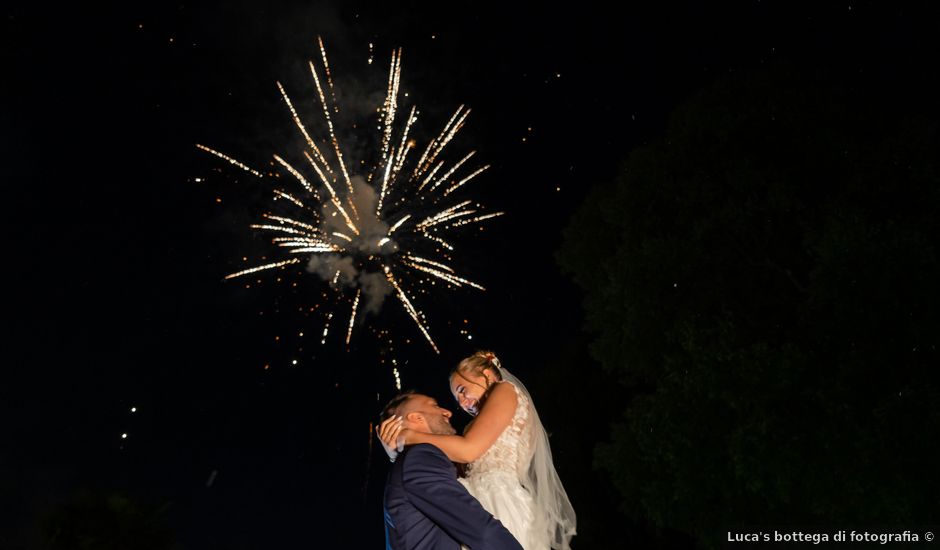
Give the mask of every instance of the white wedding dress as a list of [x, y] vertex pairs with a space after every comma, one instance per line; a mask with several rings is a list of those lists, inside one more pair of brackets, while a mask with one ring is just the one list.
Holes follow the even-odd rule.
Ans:
[[545, 524], [536, 517], [538, 508], [531, 492], [524, 486], [536, 444], [535, 426], [538, 421], [534, 408], [526, 393], [510, 381], [503, 381], [514, 387], [517, 397], [517, 406], [512, 420], [492, 446], [475, 461], [469, 464], [467, 474], [460, 481], [485, 509], [500, 521], [518, 541], [524, 550], [550, 550], [550, 537], [547, 531], [537, 526]]

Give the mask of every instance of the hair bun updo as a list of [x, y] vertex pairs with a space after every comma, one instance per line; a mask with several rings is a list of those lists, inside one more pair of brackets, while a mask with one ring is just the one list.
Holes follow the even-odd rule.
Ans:
[[486, 359], [490, 366], [495, 367], [493, 368], [500, 369], [500, 362], [495, 353], [490, 351], [478, 352], [481, 353], [483, 358]]
[[453, 369], [452, 374], [457, 372], [468, 373], [472, 373], [476, 375], [485, 375], [484, 371], [488, 368], [492, 369], [498, 380], [502, 380], [502, 375], [500, 369], [501, 365], [499, 359], [494, 352], [486, 350], [481, 350], [464, 359]]

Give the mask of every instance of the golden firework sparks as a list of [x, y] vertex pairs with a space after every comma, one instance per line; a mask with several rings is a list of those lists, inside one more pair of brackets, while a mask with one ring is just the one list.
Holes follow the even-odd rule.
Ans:
[[301, 235], [310, 235], [306, 232], [294, 228], [281, 225], [274, 225], [256, 224], [249, 226], [254, 229], [277, 231], [294, 234]]
[[405, 128], [402, 134], [402, 138], [399, 150], [399, 155], [394, 170], [396, 174], [401, 171], [403, 165], [408, 152], [413, 148], [414, 141], [408, 140], [409, 133], [412, 125], [417, 119], [415, 116], [416, 110], [416, 106], [412, 106], [411, 111], [407, 120]]
[[[376, 209], [376, 216], [380, 215], [383, 201], [387, 193], [388, 188], [389, 176], [391, 172], [392, 162], [390, 158], [386, 163], [386, 168], [382, 184]], [[392, 150], [392, 155], [394, 155], [394, 147]]]
[[[445, 138], [449, 133], [451, 126], [465, 106], [461, 105], [447, 123], [439, 136], [430, 142], [416, 165], [413, 178], [417, 179], [433, 163], [433, 159], [429, 159], [429, 154], [434, 150], [438, 150], [436, 148], [439, 143], [443, 142]], [[443, 145], [439, 147], [442, 149]]]
[[292, 225], [306, 229], [315, 234], [319, 232], [319, 229], [307, 223], [296, 220], [289, 218], [267, 214], [268, 213], [261, 215], [265, 218], [285, 224]]
[[465, 120], [472, 110], [468, 109], [463, 113], [457, 123], [453, 125], [453, 127], [448, 130], [445, 129], [446, 135], [436, 144], [434, 149], [427, 161], [428, 166], [434, 163], [437, 157], [444, 149], [462, 127]]
[[392, 226], [389, 230], [388, 235], [391, 236], [391, 234], [395, 232], [404, 222], [408, 220], [411, 216], [412, 215], [408, 214], [401, 219]]
[[417, 229], [422, 230], [441, 222], [451, 218], [458, 210], [471, 203], [470, 199], [453, 206], [445, 209], [417, 224]]
[[262, 179], [264, 175], [233, 158], [220, 152], [200, 144], [196, 144], [196, 147], [225, 160], [234, 165]]
[[435, 167], [428, 175], [426, 179], [420, 184], [418, 188], [418, 192], [422, 191], [425, 186], [432, 181], [435, 175], [444, 165], [444, 161], [440, 161]]
[[358, 305], [361, 293], [361, 289], [357, 289], [356, 295], [353, 302], [347, 334], [346, 341], [347, 346], [349, 345], [351, 338], [355, 320]]
[[[327, 188], [331, 196], [331, 202], [337, 210], [344, 218], [348, 226], [354, 233], [358, 235], [359, 231], [348, 214], [343, 207], [334, 189], [325, 178], [318, 166], [310, 156], [304, 153], [321, 178], [321, 180]], [[348, 203], [352, 204], [351, 199]], [[285, 164], [288, 168], [290, 166]]]
[[323, 61], [325, 74], [326, 74], [328, 85], [331, 93], [334, 111], [338, 113], [339, 111], [339, 106], [336, 100], [335, 92], [333, 84], [326, 51], [322, 37], [318, 37], [318, 41], [321, 54]]
[[309, 61], [309, 67], [313, 76], [320, 99], [330, 136], [336, 156], [347, 185], [350, 198], [354, 193], [350, 177], [347, 170], [341, 148], [337, 139], [329, 109], [327, 105], [316, 69], [312, 61]]
[[443, 194], [445, 197], [453, 192], [460, 187], [486, 170], [490, 168], [490, 165], [487, 165], [480, 168], [468, 176], [463, 179], [453, 186], [445, 191]]
[[407, 260], [414, 262], [424, 263], [430, 265], [438, 267], [452, 273], [455, 271], [453, 269], [441, 263], [432, 261], [421, 257], [406, 255]]
[[396, 291], [398, 297], [409, 314], [416, 323], [423, 334], [434, 350], [439, 354], [439, 350], [430, 335], [425, 325], [421, 320], [420, 316], [411, 303], [407, 296], [398, 284], [390, 269], [386, 266], [383, 266], [387, 279]]
[[454, 247], [445, 241], [441, 238], [426, 231], [422, 231], [421, 235], [430, 240], [439, 244], [450, 251], [454, 251]]
[[301, 132], [310, 148], [319, 152], [319, 151], [315, 143], [307, 131], [303, 123], [299, 117], [286, 91], [281, 83], [277, 80], [276, 84], [281, 94], [291, 113], [293, 120]]
[[314, 195], [315, 190], [312, 186], [300, 172], [278, 155], [274, 153], [273, 158], [286, 169], [292, 175], [300, 182], [304, 189]]
[[420, 271], [430, 274], [440, 279], [459, 287], [464, 284], [471, 286], [480, 290], [485, 290], [485, 288], [478, 284], [473, 282], [451, 274], [443, 272], [439, 270], [424, 266], [415, 263], [403, 262], [408, 266]]
[[458, 162], [446, 173], [433, 183], [429, 189], [429, 191], [433, 191], [436, 187], [449, 178], [468, 160], [473, 157], [476, 151], [472, 151]]
[[280, 190], [275, 189], [274, 193], [276, 197], [285, 199], [289, 201], [302, 208], [305, 208], [305, 205], [298, 199], [297, 199], [288, 193]]
[[327, 316], [327, 318], [324, 329], [322, 334], [321, 345], [325, 345], [328, 334], [329, 334], [330, 322], [332, 320], [333, 314], [331, 311]]
[[277, 262], [251, 268], [228, 275], [224, 277], [226, 280], [269, 269], [277, 268], [292, 264], [300, 263], [301, 259], [293, 258], [291, 259]]
[[[348, 163], [338, 136], [340, 110], [323, 39], [317, 38], [326, 87], [312, 59], [307, 63], [316, 88], [326, 131], [309, 132], [282, 83], [275, 83], [305, 144], [298, 153], [308, 160], [308, 166], [297, 167], [275, 153], [273, 166], [282, 168], [301, 185], [302, 193], [294, 194], [282, 189], [273, 189], [275, 203], [280, 204], [278, 212], [262, 214], [267, 223], [250, 225], [253, 229], [281, 234], [270, 239], [273, 245], [289, 258], [226, 275], [225, 280], [263, 271], [305, 264], [311, 273], [330, 273], [332, 280], [328, 291], [336, 294], [338, 303], [352, 304], [345, 338], [348, 347], [365, 287], [358, 277], [380, 272], [401, 305], [435, 352], [439, 352], [424, 314], [413, 305], [414, 287], [441, 281], [454, 288], [467, 286], [484, 291], [481, 285], [456, 274], [451, 266], [453, 246], [445, 240], [448, 230], [500, 216], [504, 212], [486, 213], [481, 205], [467, 199], [447, 206], [444, 201], [468, 182], [488, 169], [489, 165], [473, 169], [468, 175], [461, 175], [477, 151], [472, 151], [454, 161], [447, 150], [472, 110], [460, 105], [437, 136], [430, 140], [417, 162], [407, 168], [410, 151], [418, 145], [411, 133], [418, 119], [417, 105], [411, 105], [403, 122], [397, 120], [402, 69], [402, 49], [392, 50], [384, 101], [376, 110], [378, 121], [361, 127], [378, 129], [377, 149], [369, 165], [364, 158]], [[227, 155], [197, 143], [197, 147], [261, 178], [262, 173]], [[354, 184], [349, 168], [366, 168], [360, 175], [368, 188]], [[326, 343], [334, 313], [328, 310], [321, 341]], [[334, 153], [328, 160], [317, 143], [331, 143]], [[400, 139], [395, 125], [401, 124]], [[304, 174], [312, 170], [315, 178]], [[442, 188], [444, 193], [430, 193]], [[346, 294], [355, 288], [353, 297]], [[299, 255], [309, 256], [306, 262]]]
[[501, 216], [505, 214], [505, 212], [497, 212], [466, 220], [462, 220], [451, 225], [450, 227], [453, 228], [473, 223], [477, 223], [485, 220]]

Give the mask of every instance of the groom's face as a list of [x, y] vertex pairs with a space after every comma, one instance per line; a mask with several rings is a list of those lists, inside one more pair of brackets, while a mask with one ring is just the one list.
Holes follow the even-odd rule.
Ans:
[[402, 415], [405, 419], [405, 427], [421, 432], [444, 435], [452, 435], [457, 433], [450, 423], [452, 413], [448, 410], [439, 406], [433, 398], [419, 394], [411, 398], [407, 404], [407, 411]]

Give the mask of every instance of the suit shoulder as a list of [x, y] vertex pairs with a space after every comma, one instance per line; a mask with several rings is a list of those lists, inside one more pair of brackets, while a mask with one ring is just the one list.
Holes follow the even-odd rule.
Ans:
[[409, 448], [406, 454], [407, 457], [418, 458], [416, 457], [425, 458], [433, 458], [442, 457], [446, 459], [446, 455], [440, 449], [433, 445], [428, 443], [421, 443], [413, 445]]
[[404, 454], [402, 468], [404, 470], [427, 467], [429, 466], [442, 468], [446, 467], [451, 469], [452, 464], [443, 452], [435, 446], [427, 443], [422, 443], [411, 446]]

